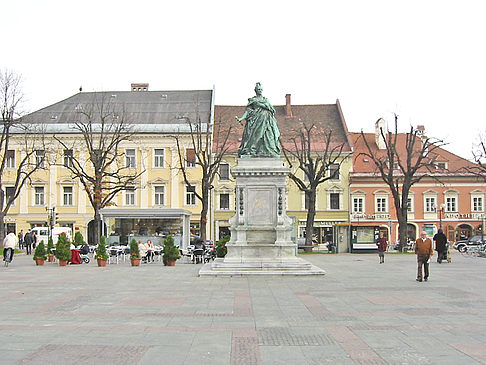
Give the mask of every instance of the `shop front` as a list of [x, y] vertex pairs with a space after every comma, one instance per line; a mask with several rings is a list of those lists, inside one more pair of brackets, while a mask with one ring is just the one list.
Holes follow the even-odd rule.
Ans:
[[191, 211], [180, 209], [101, 209], [101, 214], [104, 228], [109, 244], [118, 245], [128, 245], [132, 239], [141, 240], [145, 243], [147, 240], [151, 240], [155, 245], [162, 245], [164, 240], [168, 235], [172, 235], [177, 246], [185, 248], [189, 245], [190, 239], [190, 223]]
[[[349, 226], [346, 220], [333, 220], [315, 219], [313, 228], [312, 239], [314, 245], [324, 244], [325, 245], [332, 243], [337, 245], [339, 252], [348, 252], [348, 242], [346, 233], [343, 233]], [[300, 219], [298, 223], [298, 238], [306, 238], [306, 220]]]

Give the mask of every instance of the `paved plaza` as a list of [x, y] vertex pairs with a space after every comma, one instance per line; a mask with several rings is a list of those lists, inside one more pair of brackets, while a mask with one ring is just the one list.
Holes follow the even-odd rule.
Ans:
[[454, 251], [451, 263], [432, 263], [430, 281], [420, 283], [415, 281], [416, 260], [414, 255], [387, 254], [383, 265], [379, 265], [377, 254], [317, 254], [299, 256], [326, 270], [326, 276], [308, 277], [196, 277], [201, 265], [178, 262], [175, 267], [165, 267], [160, 263], [145, 264], [138, 268], [122, 263], [99, 268], [94, 263], [61, 267], [51, 262], [37, 268], [30, 257], [18, 256], [8, 268], [1, 266], [0, 364], [160, 364], [183, 365], [230, 364], [234, 365], [275, 364], [486, 364], [486, 258], [465, 257]]

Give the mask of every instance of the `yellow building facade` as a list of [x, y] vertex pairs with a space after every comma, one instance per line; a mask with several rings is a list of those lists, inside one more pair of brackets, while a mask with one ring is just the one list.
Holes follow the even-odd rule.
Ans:
[[[113, 242], [126, 243], [129, 238], [116, 235], [115, 228], [123, 229], [128, 236], [164, 236], [168, 233], [181, 236], [188, 245], [191, 233], [197, 234], [201, 207], [192, 190], [187, 188], [180, 170], [179, 152], [176, 142], [177, 137], [188, 176], [196, 191], [200, 191], [201, 170], [189, 162], [186, 157], [194, 148], [187, 123], [202, 117], [208, 125], [211, 121], [213, 96], [212, 90], [202, 91], [111, 92], [103, 93], [116, 100], [133, 117], [131, 137], [120, 144], [119, 155], [115, 168], [121, 168], [131, 174], [139, 174], [134, 184], [114, 197], [110, 205], [102, 209], [104, 224], [104, 233]], [[85, 162], [89, 160], [88, 151], [80, 133], [74, 133], [71, 125], [75, 110], [92, 101], [93, 93], [81, 93], [29, 115], [24, 119], [34, 124], [42, 125], [44, 143], [38, 147], [30, 162], [41, 164], [10, 209], [5, 220], [8, 229], [18, 232], [38, 226], [47, 226], [49, 222], [49, 211], [55, 208], [56, 226], [68, 227], [83, 234], [85, 238], [89, 238], [90, 225], [94, 217], [94, 211], [83, 186], [65, 165], [74, 159]], [[16, 168], [24, 153], [21, 134], [11, 140], [9, 148], [16, 162], [6, 169], [3, 178], [5, 190], [15, 182]], [[57, 140], [65, 142], [63, 146]], [[87, 171], [91, 168], [86, 164]]]

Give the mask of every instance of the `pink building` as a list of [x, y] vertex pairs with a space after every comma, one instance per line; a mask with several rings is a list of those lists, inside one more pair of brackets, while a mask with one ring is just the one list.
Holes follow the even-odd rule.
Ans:
[[[441, 148], [433, 150], [435, 170], [412, 187], [408, 201], [408, 239], [416, 239], [422, 229], [432, 236], [441, 227], [451, 243], [460, 239], [467, 238], [475, 234], [482, 234], [483, 225], [485, 220], [485, 199], [486, 185], [484, 181], [467, 172], [467, 168], [476, 165]], [[350, 174], [350, 211], [351, 233], [351, 249], [355, 251], [361, 249], [376, 249], [375, 240], [380, 231], [384, 232], [392, 244], [398, 240], [398, 223], [392, 195], [388, 187], [376, 172], [376, 168], [372, 160], [360, 154], [368, 151], [361, 133], [351, 133], [354, 146], [353, 170]], [[376, 156], [382, 154], [384, 146], [380, 142], [379, 134], [368, 133], [363, 135]], [[398, 139], [404, 141], [406, 134], [399, 134]]]

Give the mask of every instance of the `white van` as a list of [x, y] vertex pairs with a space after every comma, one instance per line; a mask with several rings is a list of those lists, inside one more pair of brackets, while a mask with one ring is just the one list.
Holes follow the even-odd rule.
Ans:
[[[31, 229], [31, 231], [36, 233], [37, 237], [37, 242], [39, 242], [44, 241], [44, 245], [47, 245], [49, 237], [49, 228], [47, 227], [35, 227]], [[64, 227], [53, 227], [52, 232], [52, 237], [54, 246], [57, 242], [59, 234], [65, 233], [70, 242], [72, 239], [72, 232], [70, 228]]]

